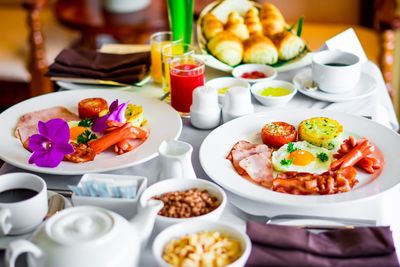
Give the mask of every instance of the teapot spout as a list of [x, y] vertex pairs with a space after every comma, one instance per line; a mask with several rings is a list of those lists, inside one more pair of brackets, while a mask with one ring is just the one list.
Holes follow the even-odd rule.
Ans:
[[145, 207], [139, 210], [138, 214], [134, 218], [130, 220], [132, 227], [134, 227], [139, 235], [142, 250], [144, 249], [152, 232], [154, 225], [157, 213], [160, 211], [163, 206], [163, 202], [158, 200], [150, 199]]

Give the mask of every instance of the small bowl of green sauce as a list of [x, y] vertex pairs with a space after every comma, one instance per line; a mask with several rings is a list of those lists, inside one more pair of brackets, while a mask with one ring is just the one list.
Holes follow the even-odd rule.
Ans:
[[289, 82], [280, 80], [271, 80], [268, 81], [256, 83], [251, 87], [251, 91], [254, 97], [262, 104], [266, 106], [280, 106], [285, 104], [289, 102], [297, 92], [297, 90], [293, 84]]
[[218, 93], [218, 99], [220, 104], [224, 103], [223, 102], [223, 98], [230, 88], [235, 87], [242, 87], [246, 88], [250, 91], [250, 84], [247, 82], [243, 80], [232, 77], [219, 77], [221, 78], [217, 78], [207, 81], [205, 85], [209, 87], [211, 87], [217, 89]]

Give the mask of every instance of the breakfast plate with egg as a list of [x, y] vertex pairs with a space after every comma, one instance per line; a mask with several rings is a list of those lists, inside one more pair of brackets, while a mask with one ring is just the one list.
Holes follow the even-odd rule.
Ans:
[[266, 112], [256, 113], [236, 119], [222, 125], [210, 133], [202, 143], [199, 154], [201, 165], [209, 177], [229, 191], [247, 199], [264, 203], [310, 206], [356, 201], [378, 195], [398, 185], [400, 181], [400, 171], [397, 167], [397, 153], [400, 148], [400, 136], [392, 130], [365, 118], [333, 111], [306, 109], [276, 109]]
[[[57, 92], [43, 95], [26, 100], [11, 107], [0, 114], [0, 123], [2, 127], [0, 133], [0, 138], [5, 145], [0, 146], [0, 159], [12, 165], [26, 170], [43, 173], [62, 175], [71, 175], [95, 172], [104, 172], [124, 168], [145, 162], [157, 156], [159, 146], [163, 140], [171, 140], [179, 138], [182, 128], [182, 121], [178, 113], [168, 105], [153, 98], [146, 97], [135, 93], [117, 90], [88, 89], [77, 92], [73, 90]], [[146, 120], [146, 128], [149, 132], [148, 139], [135, 149], [126, 153], [116, 154], [111, 146], [100, 153], [96, 153], [95, 158], [87, 161], [83, 161], [63, 160], [56, 166], [41, 166], [29, 162], [32, 153], [24, 148], [22, 141], [30, 137], [32, 128], [36, 131], [38, 122], [48, 123], [54, 119], [59, 119], [63, 118], [65, 123], [69, 122], [67, 128], [69, 141], [79, 143], [79, 138], [87, 143], [101, 140], [102, 135], [92, 139], [94, 133], [89, 131], [88, 125], [79, 125], [90, 116], [76, 116], [84, 110], [92, 110], [81, 108], [95, 106], [92, 101], [85, 102], [94, 99], [101, 100], [110, 104], [117, 100], [121, 103], [128, 103], [124, 114], [130, 114], [126, 122], [138, 126], [137, 119]], [[65, 156], [66, 158], [80, 151], [76, 146], [73, 153]], [[89, 149], [81, 153], [82, 157], [90, 153]], [[84, 102], [90, 104], [82, 106], [78, 104]]]

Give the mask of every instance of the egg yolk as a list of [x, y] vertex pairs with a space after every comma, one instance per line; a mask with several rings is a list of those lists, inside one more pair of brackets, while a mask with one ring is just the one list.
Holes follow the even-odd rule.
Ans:
[[307, 151], [303, 150], [297, 150], [290, 153], [288, 159], [293, 159], [293, 160], [292, 164], [300, 166], [305, 166], [309, 164], [315, 160], [315, 158], [313, 154]]
[[86, 129], [85, 127], [77, 126], [70, 128], [70, 140], [77, 140], [78, 136], [83, 133]]

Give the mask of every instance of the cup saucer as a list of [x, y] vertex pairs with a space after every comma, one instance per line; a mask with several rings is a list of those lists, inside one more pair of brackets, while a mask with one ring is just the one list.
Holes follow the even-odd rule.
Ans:
[[311, 68], [307, 68], [300, 72], [295, 75], [293, 79], [293, 83], [301, 93], [312, 98], [324, 101], [331, 102], [343, 102], [355, 100], [367, 97], [374, 93], [377, 88], [377, 83], [375, 79], [370, 75], [364, 72], [361, 73], [361, 76], [359, 81], [356, 85], [351, 91], [341, 94], [333, 94], [325, 92], [319, 89], [315, 91], [310, 91], [305, 89], [304, 85], [308, 83], [312, 80], [312, 72]]
[[[8, 244], [15, 240], [20, 239], [29, 239], [34, 232], [36, 230], [32, 230], [34, 231], [24, 234], [18, 235], [14, 235], [4, 236], [0, 238], [0, 250], [3, 249], [7, 249], [5, 248], [9, 245]], [[63, 198], [64, 202], [64, 209], [72, 207], [72, 205], [70, 201], [66, 198], [60, 195]], [[48, 199], [54, 195], [59, 195], [59, 194], [53, 191], [48, 190], [47, 193]]]

